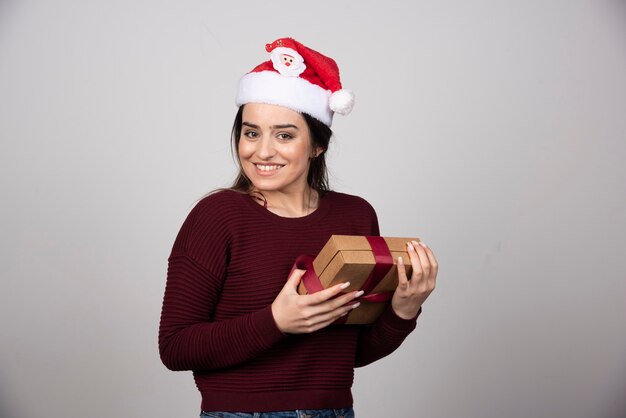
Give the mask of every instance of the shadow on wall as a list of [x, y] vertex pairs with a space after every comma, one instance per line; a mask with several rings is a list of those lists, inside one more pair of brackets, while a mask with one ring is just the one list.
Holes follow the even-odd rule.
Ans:
[[613, 396], [608, 397], [602, 406], [603, 412], [596, 416], [604, 418], [621, 418], [626, 417], [626, 397], [624, 397], [624, 393], [626, 393], [626, 379], [625, 377], [622, 383], [615, 385], [615, 389], [611, 391]]
[[0, 417], [5, 418], [19, 418], [16, 412], [9, 404], [9, 400], [6, 395], [7, 390], [4, 390], [4, 385], [0, 383]]

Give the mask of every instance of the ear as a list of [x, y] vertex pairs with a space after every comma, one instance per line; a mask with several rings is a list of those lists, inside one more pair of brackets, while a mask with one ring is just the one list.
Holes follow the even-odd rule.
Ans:
[[322, 147], [315, 147], [312, 152], [311, 159], [317, 158], [320, 155], [325, 151]]

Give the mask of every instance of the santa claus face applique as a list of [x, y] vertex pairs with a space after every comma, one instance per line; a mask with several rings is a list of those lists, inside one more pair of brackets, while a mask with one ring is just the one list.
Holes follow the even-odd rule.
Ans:
[[287, 67], [291, 66], [293, 64], [294, 60], [294, 58], [290, 55], [286, 54], [282, 54], [281, 53], [280, 58], [284, 66], [285, 65]]
[[278, 47], [271, 52], [270, 56], [274, 69], [284, 76], [293, 77], [297, 77], [305, 70], [306, 66], [301, 55], [291, 48], [282, 47]]

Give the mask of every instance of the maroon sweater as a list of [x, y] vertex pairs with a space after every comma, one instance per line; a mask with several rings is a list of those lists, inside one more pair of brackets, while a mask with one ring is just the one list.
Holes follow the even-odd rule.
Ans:
[[178, 234], [170, 256], [159, 334], [159, 348], [162, 361], [170, 370], [193, 370], [196, 383], [202, 395], [202, 409], [209, 411], [271, 411], [301, 409], [340, 408], [352, 405], [351, 387], [354, 367], [366, 365], [394, 351], [415, 327], [416, 320], [402, 320], [390, 308], [371, 326], [334, 325], [310, 334], [285, 335], [277, 328], [271, 312], [271, 304], [284, 285], [295, 258], [302, 254], [316, 255], [332, 234], [357, 235], [380, 235], [375, 211], [364, 199], [331, 191], [321, 199], [318, 209], [309, 215], [298, 218], [285, 218], [268, 211], [248, 196], [231, 191], [220, 191], [201, 200], [191, 211]]

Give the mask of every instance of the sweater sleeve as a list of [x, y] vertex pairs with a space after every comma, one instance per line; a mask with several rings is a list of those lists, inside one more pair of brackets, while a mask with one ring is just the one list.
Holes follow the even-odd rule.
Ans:
[[397, 317], [390, 304], [382, 315], [371, 325], [363, 327], [360, 332], [359, 337], [358, 349], [355, 364], [356, 367], [364, 366], [380, 359], [390, 354], [397, 349], [413, 329], [415, 329], [417, 317], [421, 314], [421, 307], [415, 318], [407, 320]]
[[[408, 320], [403, 319], [396, 315], [390, 304], [382, 315], [371, 325], [361, 327], [359, 337], [355, 362], [355, 367], [361, 367], [378, 360], [390, 354], [397, 349], [409, 334], [416, 326], [416, 321], [421, 312], [421, 307], [415, 318]], [[372, 215], [371, 228], [371, 235], [376, 236], [380, 236], [379, 226], [376, 214], [373, 208], [371, 208]]]
[[159, 329], [159, 351], [163, 363], [171, 370], [204, 370], [228, 367], [253, 358], [283, 338], [284, 334], [276, 327], [270, 305], [258, 311], [221, 321], [212, 321], [215, 306], [218, 302], [228, 263], [230, 239], [228, 225], [219, 215], [224, 210], [209, 197], [195, 206], [183, 224], [174, 244], [168, 263], [167, 279]]

